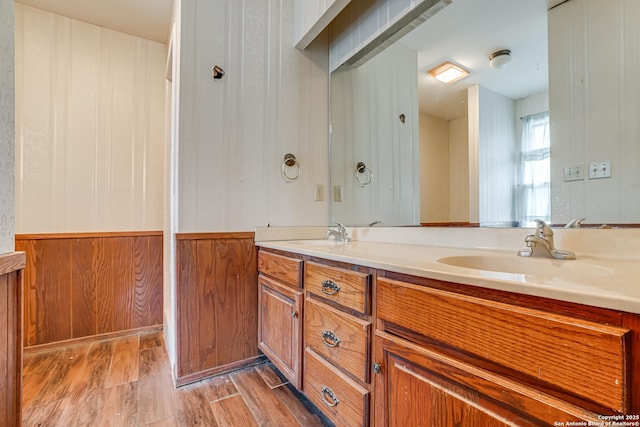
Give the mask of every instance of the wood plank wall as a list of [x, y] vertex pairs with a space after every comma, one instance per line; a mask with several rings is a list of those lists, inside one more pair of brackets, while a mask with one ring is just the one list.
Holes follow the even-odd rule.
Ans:
[[27, 264], [24, 275], [25, 283], [25, 299], [24, 340], [25, 347], [96, 335], [112, 333], [162, 324], [162, 232], [148, 232], [16, 235], [16, 249], [27, 253]]
[[256, 360], [260, 354], [257, 347], [257, 251], [254, 242], [254, 233], [202, 233], [180, 234], [176, 235], [178, 272], [177, 284], [178, 372], [178, 385], [185, 384]]
[[0, 254], [0, 425], [7, 426], [21, 426], [22, 354], [22, 271], [25, 265], [25, 254], [18, 253]]

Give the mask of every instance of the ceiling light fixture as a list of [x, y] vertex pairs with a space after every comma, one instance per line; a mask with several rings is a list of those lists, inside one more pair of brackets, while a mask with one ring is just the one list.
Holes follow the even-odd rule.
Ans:
[[502, 49], [504, 50], [499, 50], [494, 52], [489, 55], [489, 62], [491, 67], [494, 68], [499, 69], [507, 67], [511, 61], [511, 51], [507, 49]]
[[446, 83], [452, 83], [461, 79], [469, 75], [469, 72], [458, 66], [448, 61], [428, 71], [428, 74], [440, 81]]

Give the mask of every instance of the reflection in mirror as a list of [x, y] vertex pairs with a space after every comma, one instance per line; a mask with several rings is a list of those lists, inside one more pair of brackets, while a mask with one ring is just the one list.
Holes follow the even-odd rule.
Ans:
[[[331, 208], [332, 220], [352, 225], [365, 225], [380, 220], [384, 225], [415, 224], [419, 221], [418, 148], [418, 126], [417, 59], [414, 51], [399, 44], [386, 49], [358, 68], [343, 67], [332, 73], [331, 86], [331, 114], [332, 118], [331, 153], [331, 182], [333, 189]], [[371, 182], [365, 186], [359, 186], [355, 180], [359, 161], [365, 163], [372, 173]]]
[[[358, 68], [343, 66], [331, 74], [331, 220], [359, 226], [380, 220], [383, 225], [443, 225], [528, 226], [537, 217], [555, 224], [567, 224], [572, 218], [585, 217], [584, 224], [624, 224], [640, 222], [640, 157], [638, 119], [640, 115], [640, 85], [635, 81], [640, 60], [640, 31], [634, 23], [640, 19], [640, 2], [629, 0], [571, 0], [548, 10], [547, 0], [457, 0]], [[447, 60], [470, 72], [469, 76], [451, 84], [441, 83], [426, 73]], [[360, 161], [370, 167], [373, 178], [367, 186], [358, 186], [353, 176]], [[504, 68], [492, 68], [489, 63], [491, 53], [509, 48], [511, 62]], [[590, 178], [591, 162], [599, 165], [598, 177]], [[611, 177], [599, 178], [607, 167]]]

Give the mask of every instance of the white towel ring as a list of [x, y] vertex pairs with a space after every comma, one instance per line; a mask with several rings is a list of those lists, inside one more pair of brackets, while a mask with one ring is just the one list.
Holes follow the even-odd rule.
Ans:
[[[287, 183], [291, 183], [297, 181], [301, 174], [301, 168], [299, 162], [293, 154], [289, 153], [284, 155], [284, 159], [281, 165], [281, 173], [283, 180]], [[287, 168], [293, 168], [297, 168], [295, 174], [289, 175], [287, 172]]]
[[[365, 187], [369, 185], [372, 181], [373, 177], [373, 173], [370, 168], [366, 166], [365, 162], [358, 162], [354, 174], [354, 180], [359, 187]], [[364, 175], [364, 180], [359, 177], [362, 175]]]

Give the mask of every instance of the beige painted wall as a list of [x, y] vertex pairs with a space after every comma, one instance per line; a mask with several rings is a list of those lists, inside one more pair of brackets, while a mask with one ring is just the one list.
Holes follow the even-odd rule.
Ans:
[[15, 23], [16, 48], [16, 233], [35, 233], [143, 230], [162, 230], [163, 163], [165, 132], [165, 90], [164, 71], [166, 55], [166, 45], [117, 32], [16, 3]]
[[449, 172], [450, 194], [449, 198], [450, 204], [450, 222], [470, 222], [469, 191], [470, 180], [469, 173], [469, 121], [467, 116], [449, 121]]
[[420, 222], [449, 222], [451, 216], [449, 194], [450, 190], [449, 137], [449, 121], [425, 114], [420, 112], [420, 191], [421, 195], [420, 202]]
[[468, 120], [467, 116], [448, 121], [420, 113], [420, 156], [421, 222], [469, 222], [469, 147], [468, 143], [469, 137]]

